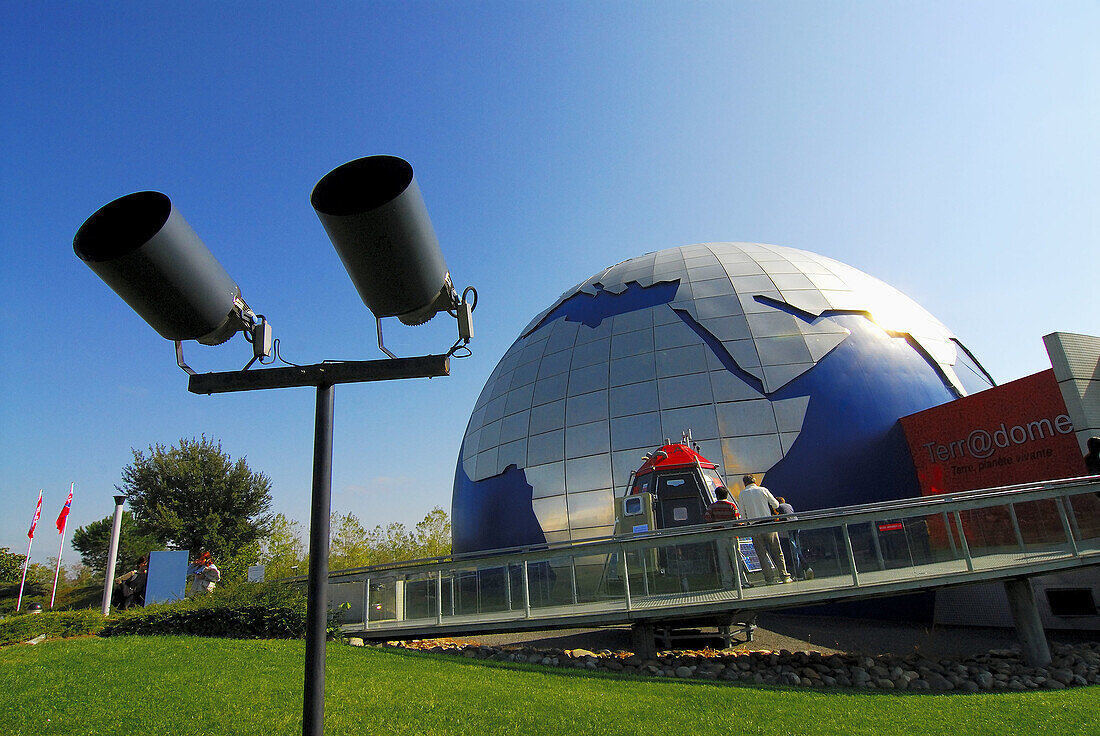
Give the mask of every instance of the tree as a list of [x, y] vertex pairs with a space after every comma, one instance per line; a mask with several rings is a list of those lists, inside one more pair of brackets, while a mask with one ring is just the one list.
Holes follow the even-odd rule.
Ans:
[[368, 564], [380, 564], [405, 560], [415, 559], [417, 546], [414, 536], [408, 532], [404, 524], [397, 522], [390, 522], [384, 526], [376, 525], [367, 536], [372, 552], [372, 561]]
[[452, 533], [450, 520], [448, 514], [440, 507], [435, 507], [415, 526], [416, 556], [420, 558], [447, 556], [451, 554]]
[[44, 589], [49, 590], [52, 584], [56, 562], [56, 557], [46, 560], [51, 564], [30, 563], [27, 568], [27, 573], [26, 580], [28, 584], [33, 583], [43, 587]]
[[0, 548], [0, 583], [18, 583], [21, 578], [25, 559], [25, 555], [13, 553], [9, 551], [9, 547]]
[[331, 518], [330, 569], [336, 570], [430, 557], [450, 555], [450, 519], [442, 508], [436, 507], [429, 512], [423, 520], [416, 525], [414, 532], [409, 532], [403, 523], [393, 522], [367, 530], [354, 514], [334, 514]]
[[229, 552], [222, 552], [217, 556], [216, 563], [220, 573], [222, 583], [241, 582], [246, 580], [248, 567], [256, 563], [260, 556], [261, 545], [259, 541], [253, 541], [243, 546], [235, 548]]
[[288, 577], [298, 574], [305, 552], [304, 544], [301, 537], [301, 525], [280, 513], [275, 515], [270, 526], [268, 534], [260, 543], [259, 563], [265, 566], [265, 578], [270, 579]]
[[181, 439], [178, 446], [169, 449], [162, 445], [150, 446], [147, 454], [133, 449], [133, 462], [123, 470], [122, 483], [117, 489], [125, 494], [140, 529], [180, 549], [209, 551], [216, 558], [233, 556], [250, 544], [257, 543], [266, 535], [272, 518], [266, 513], [271, 506], [270, 481], [266, 475], [252, 471], [243, 458], [233, 461], [229, 455], [222, 452], [221, 444], [203, 436], [198, 440]]
[[[102, 519], [76, 529], [73, 534], [72, 545], [80, 553], [82, 562], [97, 575], [102, 575], [106, 567], [113, 521], [113, 516], [108, 516]], [[165, 543], [153, 535], [143, 534], [130, 511], [122, 511], [117, 563], [116, 570], [127, 571], [136, 568], [138, 560], [150, 551], [163, 548]]]
[[329, 565], [332, 570], [346, 569], [374, 564], [372, 544], [367, 531], [358, 518], [353, 514], [349, 513], [345, 515], [333, 514], [330, 520], [330, 538]]
[[69, 580], [74, 587], [81, 587], [87, 585], [92, 584], [92, 571], [90, 567], [82, 563], [75, 563], [63, 568], [67, 582]]

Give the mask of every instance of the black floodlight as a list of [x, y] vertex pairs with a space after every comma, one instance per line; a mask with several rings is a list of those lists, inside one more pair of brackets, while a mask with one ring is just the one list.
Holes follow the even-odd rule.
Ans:
[[74, 251], [97, 275], [163, 337], [176, 342], [192, 339], [206, 345], [219, 345], [241, 330], [258, 339], [254, 344], [257, 351], [270, 343], [270, 330], [263, 319], [258, 335], [256, 316], [243, 300], [239, 288], [176, 209], [168, 196], [156, 191], [143, 191], [127, 195], [108, 203], [85, 221], [74, 238]]
[[[271, 330], [265, 318], [249, 310], [236, 285], [163, 193], [147, 191], [127, 195], [102, 207], [81, 226], [73, 242], [76, 254], [163, 337], [176, 342], [177, 363], [190, 374], [188, 391], [204, 394], [311, 386], [317, 389], [310, 537], [303, 714], [303, 735], [323, 735], [325, 638], [328, 612], [327, 595], [334, 391], [337, 384], [449, 375], [449, 358], [468, 355], [477, 290], [469, 286], [458, 298], [409, 163], [393, 156], [373, 156], [346, 163], [324, 176], [311, 193], [311, 202], [365, 304], [377, 318], [379, 346], [390, 359], [365, 361], [336, 361], [248, 370], [253, 362], [272, 356]], [[458, 320], [459, 338], [446, 354], [397, 358], [382, 345], [381, 318], [396, 317], [407, 326], [426, 322], [439, 311], [447, 311]], [[253, 344], [254, 358], [242, 371], [196, 374], [183, 362], [181, 341], [191, 339], [213, 346], [223, 342], [242, 330]]]
[[439, 311], [456, 309], [460, 304], [411, 166], [400, 157], [380, 155], [356, 159], [333, 170], [318, 182], [311, 195], [311, 203], [363, 301], [377, 318], [396, 316], [403, 324], [414, 325], [426, 322]]

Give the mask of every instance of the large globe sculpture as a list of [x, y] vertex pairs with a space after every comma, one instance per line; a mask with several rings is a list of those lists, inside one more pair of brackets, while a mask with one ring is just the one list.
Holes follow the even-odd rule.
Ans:
[[531, 321], [496, 366], [476, 403], [463, 440], [454, 486], [452, 512], [454, 551], [464, 552], [604, 536], [614, 529], [614, 497], [623, 494], [644, 453], [689, 430], [705, 457], [720, 464], [731, 491], [739, 491], [743, 473], [765, 474], [764, 484], [800, 509], [826, 508], [920, 495], [898, 418], [992, 386], [992, 379], [948, 329], [904, 294], [856, 269], [826, 257], [788, 247], [745, 243], [706, 243], [650, 253], [612, 266], [573, 288]]

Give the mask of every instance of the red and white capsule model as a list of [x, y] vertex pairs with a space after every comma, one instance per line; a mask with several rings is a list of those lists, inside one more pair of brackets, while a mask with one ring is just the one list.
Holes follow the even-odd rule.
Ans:
[[[704, 523], [704, 512], [715, 499], [715, 488], [725, 485], [718, 470], [719, 466], [701, 455], [689, 432], [685, 432], [680, 443], [669, 443], [646, 455], [640, 468], [631, 474], [627, 493], [618, 506], [616, 533], [647, 531], [642, 526], [660, 529], [688, 526]], [[641, 519], [630, 519], [639, 516], [648, 517], [644, 524], [632, 523]], [[649, 494], [651, 499], [644, 499], [641, 494]]]

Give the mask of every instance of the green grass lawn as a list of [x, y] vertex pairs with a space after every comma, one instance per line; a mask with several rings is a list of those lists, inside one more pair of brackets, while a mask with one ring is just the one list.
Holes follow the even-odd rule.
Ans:
[[[326, 717], [327, 734], [510, 734], [784, 734], [814, 736], [833, 734], [1067, 735], [1100, 733], [1100, 687], [1048, 692], [969, 695], [879, 694], [740, 687], [704, 682], [631, 679], [332, 644], [328, 651]], [[0, 734], [15, 736], [59, 734], [255, 734], [265, 736], [300, 734], [304, 644], [299, 641], [263, 641], [173, 637], [88, 638], [0, 648]]]

